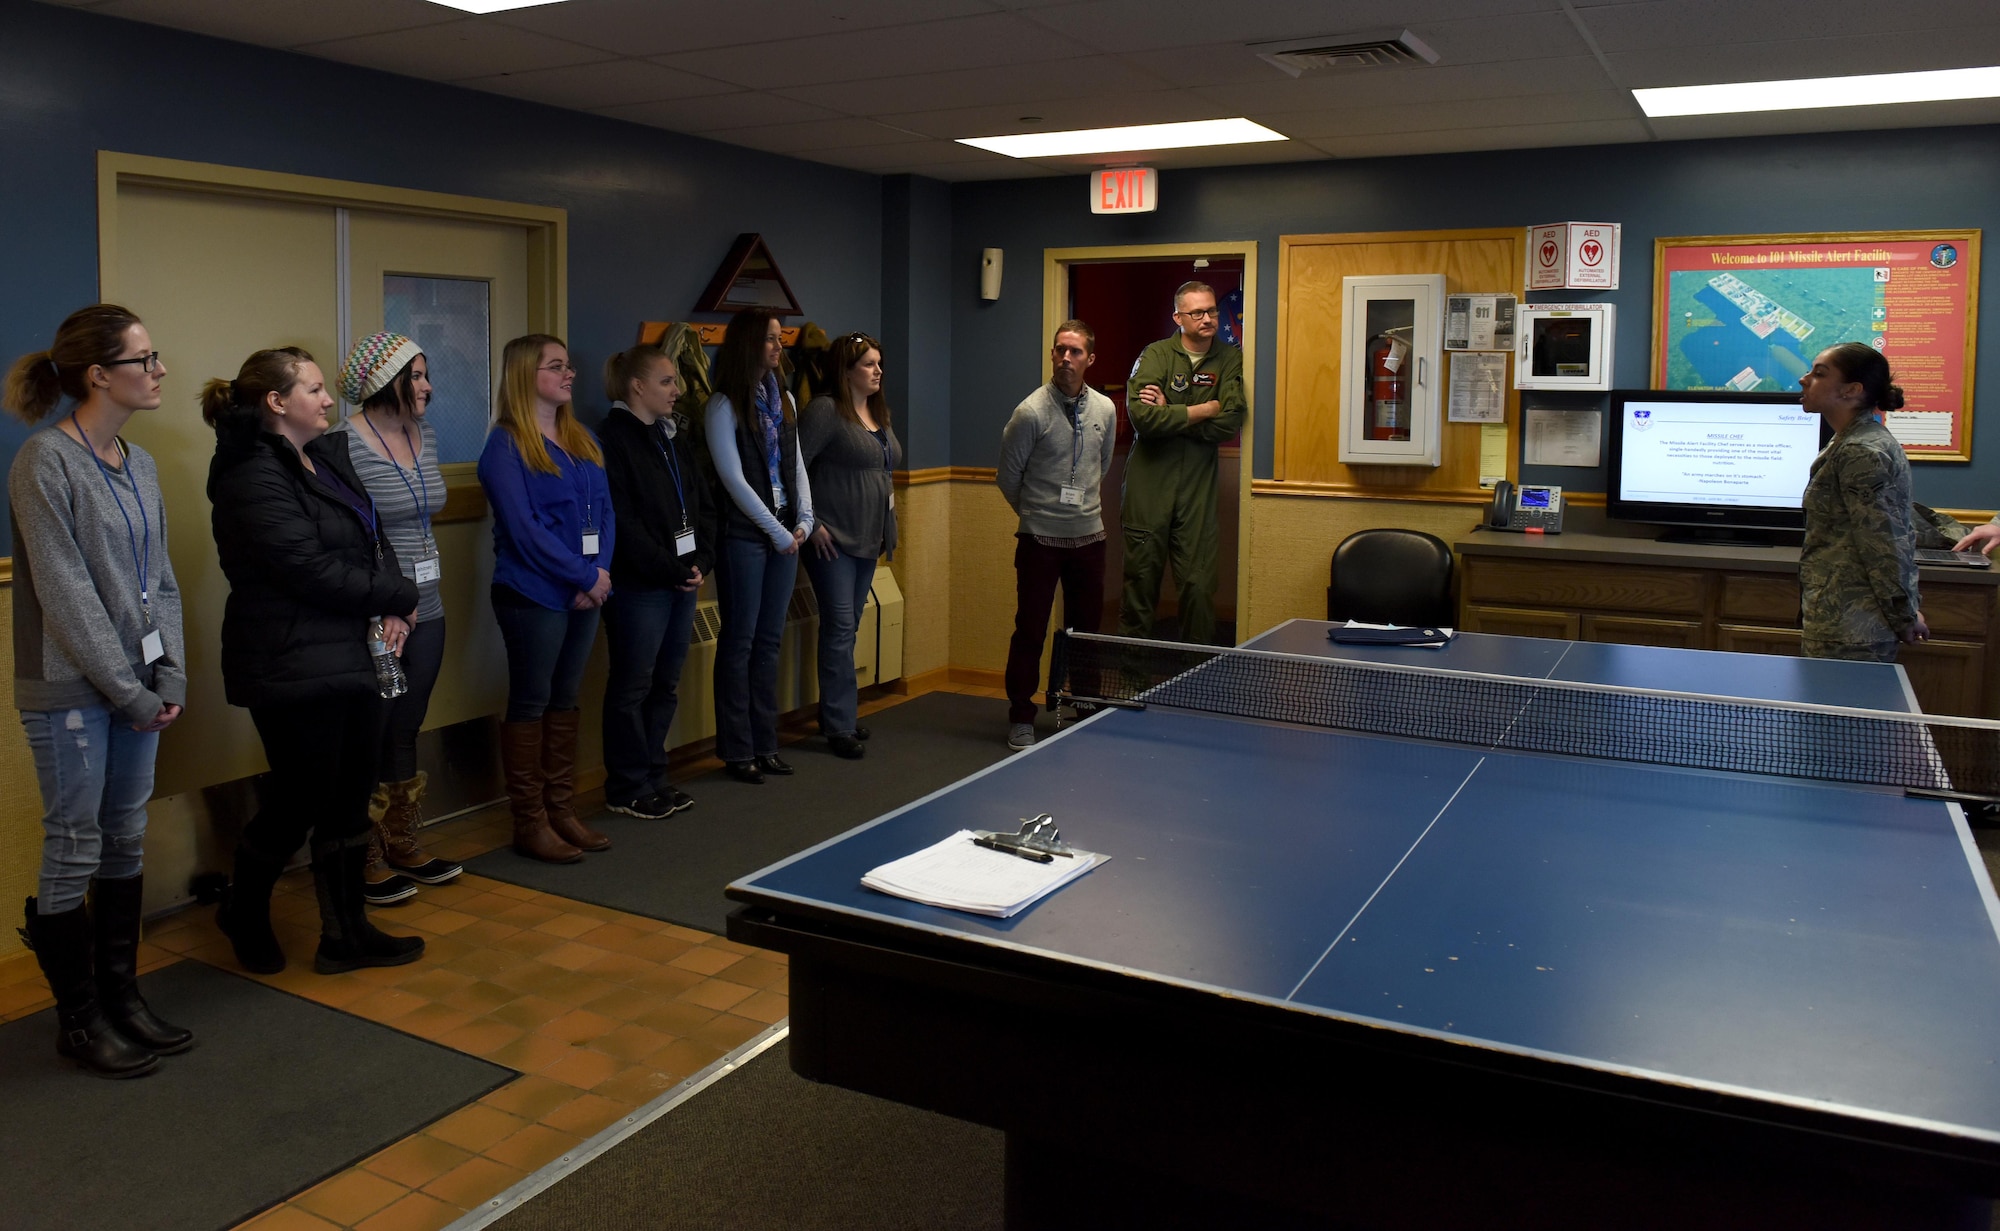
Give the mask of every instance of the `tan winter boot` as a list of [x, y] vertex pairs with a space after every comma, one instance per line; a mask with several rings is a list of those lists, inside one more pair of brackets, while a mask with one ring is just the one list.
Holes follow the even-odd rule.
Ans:
[[386, 785], [378, 784], [370, 798], [368, 811], [371, 827], [363, 876], [363, 897], [371, 906], [388, 906], [405, 902], [416, 895], [419, 889], [413, 881], [390, 868], [385, 861], [385, 844], [384, 821], [389, 805], [389, 791]]
[[463, 869], [458, 863], [429, 855], [416, 837], [422, 820], [420, 803], [427, 786], [427, 774], [420, 770], [412, 779], [386, 784], [388, 803], [386, 813], [378, 825], [388, 866], [409, 879], [427, 885], [443, 884], [459, 876]]

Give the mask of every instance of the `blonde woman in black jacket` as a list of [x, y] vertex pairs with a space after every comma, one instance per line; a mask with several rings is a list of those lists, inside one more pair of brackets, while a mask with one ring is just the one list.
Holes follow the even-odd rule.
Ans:
[[234, 381], [211, 380], [203, 391], [201, 412], [218, 436], [207, 485], [220, 561], [231, 587], [222, 627], [222, 669], [228, 702], [249, 708], [271, 767], [260, 785], [260, 809], [241, 835], [231, 889], [218, 918], [245, 969], [276, 974], [286, 961], [269, 921], [270, 894], [287, 858], [310, 835], [322, 930], [314, 968], [324, 974], [411, 962], [423, 952], [422, 938], [389, 936], [373, 928], [364, 911], [363, 876], [371, 830], [366, 806], [376, 780], [384, 708], [368, 643], [374, 622], [380, 620], [384, 641], [399, 654], [418, 602], [418, 588], [402, 572], [344, 446], [321, 440], [333, 402], [318, 364], [302, 349], [286, 348], [253, 353]]

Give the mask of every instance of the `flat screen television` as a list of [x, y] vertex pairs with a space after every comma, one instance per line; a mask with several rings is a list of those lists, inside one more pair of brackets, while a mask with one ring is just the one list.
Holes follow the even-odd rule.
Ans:
[[1832, 434], [1821, 417], [1802, 409], [1799, 394], [1621, 390], [1610, 393], [1608, 518], [1669, 527], [1665, 540], [1712, 540], [1769, 544], [1781, 533], [1803, 530], [1802, 500], [1812, 461]]

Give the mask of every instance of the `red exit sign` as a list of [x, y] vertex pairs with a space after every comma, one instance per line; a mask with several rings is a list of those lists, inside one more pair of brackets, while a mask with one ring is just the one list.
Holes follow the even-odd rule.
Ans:
[[1150, 167], [1131, 167], [1100, 170], [1093, 173], [1091, 181], [1091, 209], [1094, 214], [1116, 214], [1152, 212], [1158, 208], [1158, 170]]

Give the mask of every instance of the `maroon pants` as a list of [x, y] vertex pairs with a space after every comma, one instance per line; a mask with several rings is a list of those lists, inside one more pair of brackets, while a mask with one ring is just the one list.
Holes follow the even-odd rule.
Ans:
[[1103, 540], [1078, 548], [1049, 548], [1025, 533], [1016, 537], [1017, 613], [1005, 671], [1005, 686], [1010, 705], [1009, 723], [1033, 722], [1036, 711], [1034, 695], [1038, 680], [1040, 660], [1056, 589], [1060, 583], [1063, 597], [1065, 626], [1078, 631], [1099, 632], [1102, 616], [1106, 545]]

